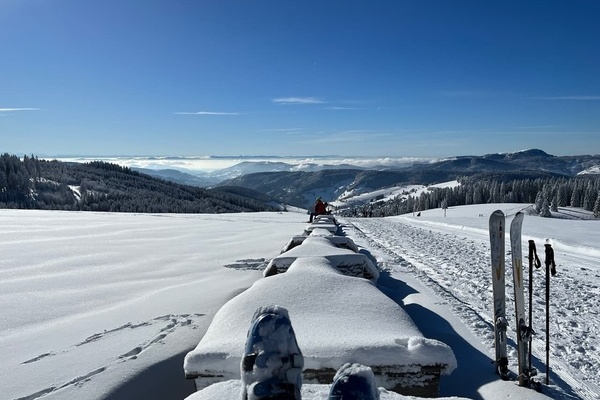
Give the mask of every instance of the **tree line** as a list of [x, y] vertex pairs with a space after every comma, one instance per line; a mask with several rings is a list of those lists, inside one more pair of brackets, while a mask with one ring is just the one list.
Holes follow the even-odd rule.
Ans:
[[134, 171], [129, 168], [101, 161], [86, 163], [71, 163], [56, 161], [41, 160], [34, 156], [19, 157], [5, 153], [0, 156], [0, 208], [126, 212], [155, 213], [217, 213], [263, 211], [272, 211], [276, 209], [262, 201], [228, 192], [199, 188], [170, 182]]
[[535, 210], [542, 216], [547, 217], [551, 216], [551, 211], [558, 211], [558, 207], [577, 207], [593, 212], [594, 217], [600, 218], [600, 177], [596, 175], [585, 175], [578, 177], [552, 177], [529, 179], [531, 178], [516, 179], [503, 177], [499, 175], [487, 175], [483, 174], [459, 179], [459, 186], [441, 188], [433, 187], [417, 196], [407, 192], [402, 194], [387, 202], [379, 201], [367, 206], [368, 210], [355, 210], [355, 214], [362, 215], [385, 216], [398, 215], [431, 209], [474, 204], [501, 203], [527, 203], [535, 205]]

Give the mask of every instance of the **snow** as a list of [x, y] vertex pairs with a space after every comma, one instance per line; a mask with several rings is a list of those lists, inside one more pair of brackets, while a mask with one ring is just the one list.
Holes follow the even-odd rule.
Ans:
[[309, 241], [313, 240], [318, 237], [326, 237], [329, 242], [336, 247], [349, 249], [355, 252], [359, 252], [358, 246], [349, 238], [345, 236], [333, 236], [329, 231], [317, 229], [313, 230], [310, 236], [298, 235], [291, 238], [286, 245], [282, 248], [281, 253], [288, 251], [301, 244], [306, 240], [309, 239]]
[[299, 344], [304, 355], [305, 368], [317, 370], [328, 368], [336, 370], [348, 360], [364, 364], [389, 366], [444, 365], [442, 373], [449, 374], [456, 366], [456, 361], [450, 348], [438, 341], [424, 338], [409, 316], [393, 301], [383, 294], [368, 280], [342, 275], [325, 257], [302, 257], [295, 261], [286, 273], [276, 275], [257, 281], [253, 286], [224, 305], [215, 316], [209, 329], [196, 348], [186, 356], [184, 367], [187, 376], [206, 375], [206, 370], [230, 378], [239, 377], [239, 368], [251, 315], [266, 302], [284, 307], [288, 310]]
[[[468, 344], [477, 343], [478, 350], [489, 356], [493, 347], [493, 338], [489, 244], [487, 227], [489, 215], [496, 209], [504, 210], [508, 224], [518, 210], [530, 211], [529, 205], [515, 204], [491, 204], [485, 205], [448, 208], [446, 219], [441, 209], [422, 212], [421, 218], [409, 215], [379, 219], [359, 219], [351, 220], [356, 226], [354, 233], [358, 244], [371, 248], [383, 269], [392, 270], [392, 277], [399, 273], [409, 286], [425, 285], [424, 292], [433, 292], [468, 329], [468, 333], [461, 330], [461, 338], [473, 337]], [[558, 274], [551, 278], [550, 323], [550, 348], [551, 386], [544, 389], [553, 398], [568, 398], [573, 395], [588, 399], [597, 399], [600, 393], [600, 378], [597, 373], [600, 356], [597, 348], [600, 326], [599, 313], [600, 221], [587, 219], [567, 220], [526, 215], [523, 225], [523, 248], [527, 249], [527, 241], [532, 238], [540, 251], [548, 239], [555, 251]], [[539, 369], [541, 381], [545, 379], [545, 268], [534, 272], [533, 318], [536, 335], [533, 340], [533, 366]], [[431, 295], [409, 294], [402, 299], [409, 313], [426, 336], [440, 339], [451, 346], [457, 355], [459, 368], [452, 376], [460, 375], [460, 365], [466, 361], [456, 349], [456, 345], [419, 324], [423, 317], [410, 311], [412, 306], [422, 307]], [[507, 274], [507, 315], [509, 319], [509, 358], [511, 370], [516, 371], [515, 325], [512, 280], [512, 273], [509, 267]], [[528, 258], [524, 257], [523, 265], [528, 269]], [[528, 273], [524, 273], [526, 288], [528, 285]], [[539, 254], [544, 264], [543, 249]], [[507, 252], [511, 249], [507, 238]], [[386, 286], [380, 279], [379, 286]]]
[[426, 186], [422, 185], [411, 185], [395, 186], [357, 194], [357, 190], [353, 190], [342, 194], [335, 200], [329, 202], [329, 204], [339, 210], [352, 206], [359, 206], [367, 204], [370, 202], [377, 201], [385, 202], [392, 201], [397, 198], [406, 199], [410, 196], [417, 198], [424, 192], [430, 191], [433, 188], [451, 188], [461, 185], [458, 181], [455, 180]]
[[311, 236], [303, 241], [302, 246], [298, 246], [272, 259], [265, 270], [264, 276], [269, 276], [279, 272], [284, 272], [299, 258], [313, 256], [325, 257], [330, 264], [347, 275], [349, 275], [371, 279], [376, 282], [379, 276], [379, 271], [369, 258], [365, 254], [357, 253], [352, 250], [337, 247], [334, 241], [328, 236]]
[[[267, 264], [293, 236], [303, 232], [307, 214], [275, 213], [204, 215], [153, 215], [12, 210], [0, 210], [0, 394], [7, 399], [100, 399], [235, 398], [239, 395], [239, 379], [206, 388], [214, 394], [194, 393], [191, 382], [183, 379], [183, 356], [200, 343], [217, 311], [228, 301], [263, 279], [261, 275]], [[492, 400], [513, 398], [596, 399], [600, 396], [598, 336], [600, 329], [600, 223], [578, 210], [561, 210], [560, 218], [542, 218], [527, 214], [523, 227], [524, 249], [528, 239], [535, 239], [543, 263], [543, 244], [549, 239], [555, 251], [558, 275], [551, 278], [550, 385], [543, 388], [544, 395], [517, 386], [514, 381], [503, 382], [492, 372], [493, 341], [488, 219], [493, 210], [502, 209], [510, 218], [529, 205], [513, 204], [450, 207], [445, 218], [442, 209], [423, 211], [420, 217], [407, 216], [342, 220], [346, 234], [377, 262], [382, 272], [376, 287], [404, 309], [424, 337], [448, 344], [456, 357], [459, 367], [441, 379], [441, 396]], [[544, 271], [534, 271], [534, 316], [533, 363], [543, 380], [545, 372], [545, 326]], [[512, 302], [511, 271], [507, 273], [510, 370], [516, 371], [514, 308]], [[303, 399], [325, 399], [327, 385], [302, 385]], [[381, 399], [403, 399], [407, 397], [381, 390]]]
[[[193, 390], [192, 383], [183, 379], [183, 355], [197, 344], [219, 307], [260, 278], [266, 265], [264, 257], [276, 254], [288, 238], [304, 226], [298, 222], [299, 214], [258, 213], [211, 215], [150, 215], [7, 210], [0, 210], [0, 375], [0, 398], [89, 399], [102, 398], [140, 374], [148, 373], [155, 381], [165, 380], [163, 369], [158, 377], [150, 367], [158, 365], [171, 367], [172, 387], [166, 386], [176, 397], [183, 398]], [[165, 390], [165, 384], [147, 390], [159, 397]], [[176, 363], [166, 362], [178, 354]], [[142, 382], [140, 387], [143, 391], [148, 382]], [[186, 389], [177, 395], [179, 387]]]
[[595, 165], [591, 167], [578, 173], [577, 175], [596, 174], [600, 174], [600, 165]]

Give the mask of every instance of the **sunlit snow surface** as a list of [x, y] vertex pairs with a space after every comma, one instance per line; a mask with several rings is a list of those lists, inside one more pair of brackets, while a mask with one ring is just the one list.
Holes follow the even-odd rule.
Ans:
[[207, 333], [196, 349], [187, 356], [185, 368], [187, 373], [201, 373], [206, 369], [239, 376], [239, 367], [250, 319], [254, 312], [267, 301], [288, 308], [299, 345], [304, 355], [304, 367], [310, 369], [332, 368], [336, 370], [348, 360], [366, 365], [400, 366], [427, 365], [443, 365], [442, 374], [449, 374], [456, 366], [456, 361], [450, 348], [442, 343], [424, 337], [407, 314], [395, 302], [383, 295], [369, 280], [342, 275], [323, 257], [305, 257], [295, 261], [287, 272], [259, 280], [252, 287], [229, 302], [219, 311]]
[[[192, 348], [198, 343], [214, 314], [221, 305], [260, 278], [267, 261], [263, 258], [278, 254], [280, 247], [303, 227], [300, 214], [261, 213], [210, 215], [148, 215], [0, 210], [0, 399], [15, 399], [27, 396], [72, 399], [96, 399], [150, 365]], [[181, 359], [177, 376], [184, 383]]]
[[[306, 224], [307, 214], [144, 215], [0, 210], [0, 397], [4, 399], [100, 399], [121, 384], [132, 385], [132, 379], [146, 368], [174, 355], [186, 353], [198, 344], [219, 307], [261, 278], [263, 269], [292, 236], [301, 234]], [[449, 208], [445, 219], [442, 210], [423, 211], [422, 216], [346, 220], [344, 230], [357, 244], [377, 259], [383, 271], [377, 286], [391, 298], [403, 306], [424, 336], [449, 344], [457, 358], [459, 367], [441, 380], [441, 395], [488, 399], [533, 397], [533, 390], [517, 388], [515, 381], [503, 382], [492, 372], [493, 330], [491, 323], [491, 273], [487, 225], [490, 212], [499, 207], [511, 216], [524, 205], [489, 205]], [[600, 390], [598, 339], [600, 327], [600, 222], [588, 219], [548, 219], [527, 215], [523, 227], [524, 250], [528, 239], [535, 239], [543, 263], [543, 245], [549, 237], [555, 250], [558, 275], [551, 280], [551, 385], [543, 390], [551, 398], [599, 398]], [[534, 365], [544, 374], [544, 272], [534, 271]], [[172, 379], [164, 369], [136, 386], [136, 399], [170, 398], [159, 394], [161, 390], [176, 391], [183, 379], [183, 355]], [[509, 317], [509, 354], [511, 371], [516, 371], [511, 273], [507, 271], [507, 310]], [[307, 399], [321, 398], [326, 388], [308, 386], [302, 390]], [[581, 215], [580, 210], [560, 210], [576, 218]]]

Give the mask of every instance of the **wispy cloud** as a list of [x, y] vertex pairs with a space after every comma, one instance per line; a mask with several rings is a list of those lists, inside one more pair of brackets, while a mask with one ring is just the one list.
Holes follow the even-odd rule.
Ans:
[[203, 111], [200, 111], [196, 112], [176, 112], [173, 114], [180, 115], [203, 115], [222, 116], [229, 116], [242, 115], [241, 113], [235, 112], [223, 112]]
[[283, 104], [298, 104], [302, 105], [311, 104], [322, 104], [327, 103], [320, 99], [313, 97], [282, 97], [280, 98], [276, 98], [272, 100], [274, 103]]
[[547, 96], [531, 97], [531, 99], [540, 100], [565, 100], [586, 101], [591, 101], [589, 100], [595, 101], [600, 100], [600, 96], [596, 95], [571, 95], [569, 96]]
[[37, 108], [0, 108], [0, 112], [11, 112], [28, 111], [38, 111], [41, 109]]

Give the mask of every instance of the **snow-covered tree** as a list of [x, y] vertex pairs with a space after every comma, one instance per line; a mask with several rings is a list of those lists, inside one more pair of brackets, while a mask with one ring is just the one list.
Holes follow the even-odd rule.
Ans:
[[551, 211], [556, 212], [558, 212], [558, 195], [555, 195], [552, 200], [551, 203], [550, 207]]
[[570, 201], [568, 186], [565, 184], [561, 184], [558, 186], [557, 195], [558, 200], [557, 205], [559, 207], [565, 207], [569, 205], [569, 199]]
[[550, 210], [549, 204], [547, 200], [545, 199], [543, 199], [541, 207], [539, 214], [542, 217], [550, 217], [552, 216]]
[[543, 202], [544, 202], [544, 199], [542, 191], [538, 191], [535, 201], [535, 209], [538, 214], [541, 214]]

